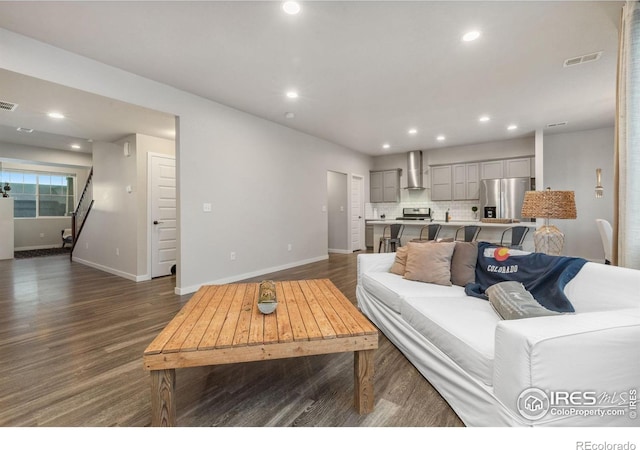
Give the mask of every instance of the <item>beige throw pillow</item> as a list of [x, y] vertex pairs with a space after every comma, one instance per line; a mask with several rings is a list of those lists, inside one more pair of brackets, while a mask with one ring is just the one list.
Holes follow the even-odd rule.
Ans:
[[451, 262], [451, 282], [455, 285], [464, 287], [466, 284], [475, 282], [475, 272], [477, 260], [478, 248], [477, 242], [456, 242]]
[[409, 242], [407, 245], [408, 249], [404, 278], [411, 280], [451, 286], [451, 260], [456, 243], [433, 243], [428, 245]]
[[408, 246], [402, 246], [404, 247], [399, 247], [396, 251], [395, 259], [393, 264], [389, 271], [392, 273], [402, 276], [404, 276], [407, 257], [408, 251]]

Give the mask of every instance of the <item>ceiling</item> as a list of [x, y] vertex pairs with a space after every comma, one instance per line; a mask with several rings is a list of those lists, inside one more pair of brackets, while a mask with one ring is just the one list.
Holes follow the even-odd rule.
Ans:
[[[386, 1], [304, 1], [299, 15], [286, 15], [276, 1], [120, 2], [15, 2], [1, 1], [0, 8], [1, 27], [282, 124], [367, 154], [376, 155], [508, 139], [530, 135], [537, 129], [558, 132], [613, 126], [618, 28], [623, 1], [469, 1]], [[51, 133], [98, 139], [110, 139], [104, 120], [79, 111], [74, 128], [56, 128], [41, 117], [45, 107], [36, 95], [27, 97], [21, 106], [36, 114], [22, 125]], [[599, 60], [564, 68], [565, 59], [601, 51]], [[463, 42], [461, 36], [473, 28], [481, 32], [479, 40]], [[295, 89], [300, 97], [290, 100], [284, 93]], [[546, 128], [549, 123], [568, 122], [565, 126]], [[24, 91], [11, 89], [20, 102]], [[479, 123], [479, 116], [488, 114], [490, 121]], [[0, 140], [9, 132], [0, 127]], [[509, 124], [517, 124], [517, 130], [506, 130]], [[445, 135], [445, 141], [436, 141], [436, 135]]]

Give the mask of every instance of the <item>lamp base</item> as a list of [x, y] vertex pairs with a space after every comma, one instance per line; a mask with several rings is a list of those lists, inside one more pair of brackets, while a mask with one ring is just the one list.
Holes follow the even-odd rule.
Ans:
[[564, 234], [556, 227], [552, 225], [544, 225], [535, 232], [533, 237], [536, 251], [550, 255], [557, 256], [561, 255], [564, 243]]

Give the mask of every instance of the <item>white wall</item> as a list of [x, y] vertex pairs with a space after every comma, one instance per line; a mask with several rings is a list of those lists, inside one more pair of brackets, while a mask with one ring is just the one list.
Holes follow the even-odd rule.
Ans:
[[[603, 218], [613, 224], [613, 173], [614, 151], [614, 127], [569, 133], [544, 135], [544, 187], [548, 186], [555, 190], [575, 190], [577, 213], [577, 220], [551, 220], [552, 224], [556, 225], [565, 235], [565, 243], [564, 254], [599, 261], [604, 261], [604, 251], [594, 219]], [[602, 182], [604, 189], [604, 197], [599, 199], [595, 198], [596, 168], [602, 168]]]
[[[191, 292], [204, 283], [230, 281], [304, 263], [327, 258], [327, 217], [322, 208], [327, 205], [326, 172], [332, 170], [349, 174], [367, 174], [370, 168], [370, 157], [320, 139], [170, 87], [0, 29], [1, 68], [180, 116], [177, 143], [179, 234], [177, 293]], [[213, 213], [203, 213], [201, 205], [206, 202], [213, 204]], [[228, 254], [236, 251], [237, 259], [231, 262]], [[292, 251], [287, 251], [287, 243], [293, 243]], [[368, 193], [368, 177], [364, 189]]]
[[[94, 141], [93, 148], [94, 170], [92, 184], [94, 204], [75, 246], [73, 259], [132, 280], [137, 280], [137, 237], [136, 233], [137, 219], [136, 174], [136, 157], [125, 157], [122, 150], [122, 145]], [[132, 186], [132, 193], [127, 193], [126, 186]]]

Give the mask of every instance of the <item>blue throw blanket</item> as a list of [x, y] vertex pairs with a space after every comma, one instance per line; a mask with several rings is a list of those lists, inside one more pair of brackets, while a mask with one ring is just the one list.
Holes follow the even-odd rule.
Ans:
[[554, 256], [538, 253], [523, 254], [524, 252], [515, 251], [486, 242], [478, 242], [478, 257], [475, 271], [476, 281], [465, 286], [466, 295], [487, 299], [485, 290], [492, 285], [504, 281], [520, 281], [524, 286], [542, 306], [553, 311], [564, 312], [576, 312], [563, 291], [565, 286], [579, 271], [587, 261], [583, 258]]

